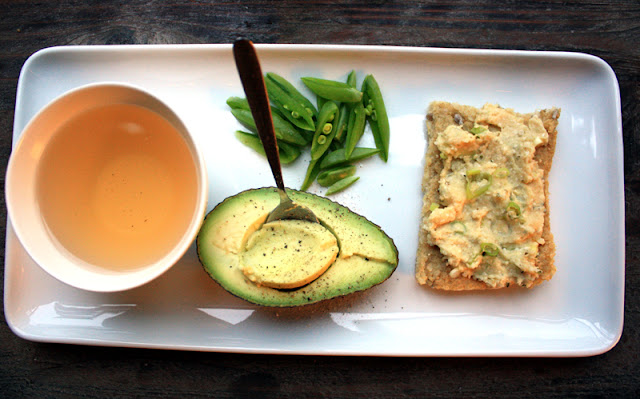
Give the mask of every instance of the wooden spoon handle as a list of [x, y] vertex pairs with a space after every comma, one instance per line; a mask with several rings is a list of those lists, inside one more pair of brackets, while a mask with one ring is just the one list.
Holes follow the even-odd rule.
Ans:
[[278, 149], [273, 123], [269, 101], [260, 64], [253, 43], [249, 40], [241, 39], [234, 42], [233, 46], [233, 50], [236, 66], [257, 128], [258, 134], [261, 140], [271, 169], [278, 188], [284, 191], [284, 186]]

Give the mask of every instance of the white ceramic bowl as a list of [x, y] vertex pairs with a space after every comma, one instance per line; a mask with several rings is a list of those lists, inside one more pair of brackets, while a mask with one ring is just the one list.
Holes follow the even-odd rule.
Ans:
[[[81, 87], [63, 94], [45, 107], [28, 123], [13, 150], [9, 162], [5, 183], [8, 214], [17, 236], [29, 254], [38, 265], [52, 276], [65, 283], [81, 289], [99, 292], [110, 292], [126, 290], [142, 285], [161, 275], [179, 260], [195, 239], [203, 219], [207, 202], [207, 182], [205, 162], [192, 137], [179, 117], [159, 99], [139, 88], [127, 85], [111, 83], [101, 83]], [[197, 184], [196, 204], [191, 214], [191, 220], [178, 243], [172, 248], [168, 248], [160, 260], [128, 270], [120, 270], [98, 267], [65, 251], [49, 231], [41, 214], [36, 191], [38, 166], [44, 150], [60, 127], [74, 116], [93, 108], [113, 104], [129, 104], [143, 107], [156, 113], [172, 124], [175, 129], [183, 138], [193, 158]]]

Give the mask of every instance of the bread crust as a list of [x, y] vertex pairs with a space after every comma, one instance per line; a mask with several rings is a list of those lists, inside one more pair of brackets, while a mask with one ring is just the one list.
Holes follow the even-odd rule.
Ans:
[[[438, 201], [438, 192], [440, 173], [445, 165], [435, 144], [436, 137], [452, 124], [462, 125], [466, 130], [471, 129], [480, 110], [475, 107], [440, 101], [431, 102], [427, 115], [427, 133], [428, 141], [422, 183], [423, 203], [415, 272], [416, 279], [420, 284], [429, 286], [435, 289], [453, 291], [494, 289], [503, 287], [493, 287], [483, 282], [462, 276], [450, 277], [451, 268], [437, 246], [428, 244], [425, 220], [430, 212], [429, 208], [431, 204]], [[526, 121], [536, 115], [540, 118], [549, 135], [548, 143], [536, 149], [535, 159], [543, 171], [545, 202], [544, 224], [542, 234], [545, 243], [539, 247], [537, 263], [542, 272], [534, 282], [533, 286], [550, 279], [556, 271], [554, 260], [556, 250], [550, 226], [549, 197], [549, 187], [548, 176], [551, 168], [556, 145], [558, 119], [560, 115], [560, 108], [551, 108], [527, 114], [515, 114], [522, 116]]]

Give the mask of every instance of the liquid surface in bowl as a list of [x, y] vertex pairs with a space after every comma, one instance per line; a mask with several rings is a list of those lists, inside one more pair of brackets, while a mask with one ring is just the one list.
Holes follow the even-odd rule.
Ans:
[[197, 200], [197, 176], [194, 159], [185, 141], [172, 125], [161, 116], [143, 107], [125, 104], [116, 104], [91, 109], [70, 120], [57, 131], [42, 155], [37, 178], [37, 197], [44, 221], [53, 236], [73, 255], [97, 266], [118, 271], [131, 270], [160, 259], [178, 243], [191, 221]]

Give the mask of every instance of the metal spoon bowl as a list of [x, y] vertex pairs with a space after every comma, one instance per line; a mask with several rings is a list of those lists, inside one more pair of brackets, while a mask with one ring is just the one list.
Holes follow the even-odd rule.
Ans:
[[277, 220], [303, 220], [316, 223], [320, 223], [315, 214], [308, 208], [293, 202], [286, 192], [283, 180], [278, 149], [268, 96], [260, 64], [252, 41], [241, 39], [234, 42], [233, 51], [236, 65], [256, 126], [257, 130], [265, 151], [267, 159], [276, 183], [280, 196], [280, 204], [271, 211], [267, 218], [267, 223]]

